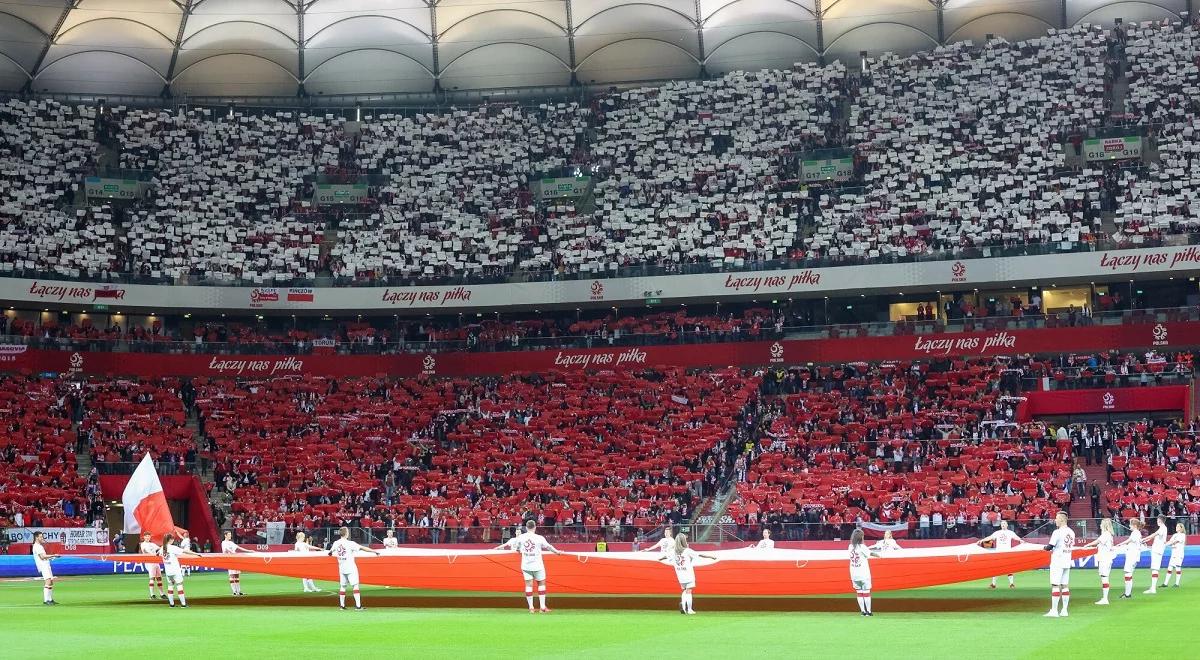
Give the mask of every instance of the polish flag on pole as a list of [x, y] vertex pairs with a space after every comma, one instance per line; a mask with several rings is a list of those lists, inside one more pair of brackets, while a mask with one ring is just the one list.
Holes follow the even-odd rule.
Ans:
[[145, 531], [150, 532], [156, 542], [161, 540], [164, 534], [175, 532], [175, 527], [161, 483], [148, 452], [135, 470], [122, 495], [124, 514], [124, 532], [128, 534], [139, 534]]

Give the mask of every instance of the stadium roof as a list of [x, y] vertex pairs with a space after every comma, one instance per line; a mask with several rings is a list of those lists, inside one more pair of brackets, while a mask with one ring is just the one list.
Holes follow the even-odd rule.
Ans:
[[860, 51], [905, 53], [992, 34], [1012, 40], [1034, 37], [1050, 28], [1085, 22], [1110, 24], [1113, 18], [1162, 18], [1184, 11], [1188, 0], [1156, 0], [1156, 4], [1107, 0], [965, 0], [429, 0], [176, 0], [0, 0], [0, 90], [80, 94], [208, 96], [294, 96], [302, 89], [310, 95], [430, 92], [438, 81], [444, 91], [566, 85], [573, 81], [596, 84], [692, 77], [738, 69], [783, 68], [800, 61], [857, 57]]

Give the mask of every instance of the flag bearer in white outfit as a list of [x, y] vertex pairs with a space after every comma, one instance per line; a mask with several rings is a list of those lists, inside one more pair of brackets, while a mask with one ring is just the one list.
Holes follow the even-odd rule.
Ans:
[[[1013, 532], [1009, 529], [1007, 521], [1000, 521], [1000, 528], [987, 537], [977, 543], [982, 546], [984, 543], [993, 542], [995, 550], [1007, 550], [1020, 543], [1021, 539]], [[1010, 589], [1015, 589], [1014, 573], [1009, 573], [1007, 576]], [[993, 576], [989, 588], [996, 589], [997, 585], [996, 577]]]
[[[1072, 561], [1072, 553], [1075, 543], [1075, 536], [1068, 526], [1068, 515], [1064, 512], [1059, 512], [1055, 519], [1056, 528], [1044, 549], [1051, 551], [1050, 577], [1052, 596], [1052, 607], [1044, 616], [1049, 617], [1067, 617], [1070, 594], [1069, 587], [1069, 574]], [[1061, 613], [1059, 607], [1061, 601]]]
[[[296, 533], [296, 538], [293, 550], [298, 553], [302, 554], [306, 554], [310, 552], [320, 552], [322, 549], [307, 543], [305, 533], [301, 531]], [[321, 591], [316, 586], [314, 581], [309, 578], [302, 578], [303, 591], [307, 593], [313, 593]]]
[[1140, 519], [1129, 520], [1130, 534], [1126, 540], [1113, 547], [1124, 550], [1124, 564], [1123, 568], [1124, 578], [1124, 592], [1120, 599], [1132, 599], [1133, 581], [1133, 574], [1144, 547], [1141, 530], [1146, 526]]
[[672, 528], [669, 526], [663, 529], [663, 536], [658, 542], [642, 551], [647, 552], [657, 552], [664, 554], [673, 551], [675, 544]]
[[521, 553], [521, 569], [524, 577], [526, 601], [531, 614], [539, 611], [534, 607], [533, 596], [533, 584], [537, 581], [540, 609], [541, 613], [549, 613], [546, 603], [546, 574], [543, 556], [544, 550], [557, 555], [565, 554], [554, 547], [543, 537], [536, 533], [536, 521], [530, 520], [525, 523], [526, 531], [512, 538], [506, 543], [496, 547], [495, 550], [507, 550]]
[[[150, 599], [160, 598], [166, 600], [166, 593], [163, 585], [162, 570], [161, 562], [156, 561], [151, 563], [144, 563], [148, 576]], [[142, 535], [142, 541], [139, 547], [139, 553], [147, 555], [158, 555], [160, 551], [160, 546], [152, 542], [152, 534], [145, 531]], [[156, 597], [156, 585], [158, 593]]]
[[868, 548], [880, 553], [885, 552], [897, 551], [902, 549], [895, 540], [891, 531], [885, 531], [883, 538]]
[[750, 546], [750, 548], [759, 549], [774, 549], [775, 543], [771, 537], [771, 533], [770, 529], [764, 529], [762, 531], [762, 538], [754, 545]]
[[50, 563], [53, 559], [57, 559], [60, 555], [48, 554], [44, 546], [44, 534], [40, 531], [34, 533], [31, 553], [37, 570], [43, 581], [43, 604], [48, 605], [55, 605], [59, 604], [53, 599], [53, 587], [54, 577]]
[[1167, 574], [1162, 586], [1166, 587], [1173, 573], [1175, 577], [1175, 582], [1174, 587], [1180, 587], [1183, 562], [1186, 549], [1187, 538], [1183, 523], [1177, 523], [1176, 528], [1176, 532], [1168, 540], [1166, 544], [1170, 549], [1170, 553]]
[[850, 579], [854, 588], [861, 615], [868, 617], [873, 616], [871, 594], [871, 574], [868, 560], [873, 557], [880, 557], [879, 553], [871, 550], [864, 544], [864, 534], [861, 528], [856, 528], [851, 534], [850, 543], [848, 547]]
[[178, 595], [181, 607], [188, 608], [184, 591], [183, 570], [178, 557], [185, 556], [199, 557], [199, 554], [185, 550], [174, 544], [174, 537], [170, 534], [165, 534], [159, 553], [163, 562], [163, 571], [167, 581], [167, 597], [171, 608], [175, 607], [175, 595]]
[[702, 558], [716, 561], [717, 557], [696, 552], [688, 547], [687, 536], [684, 532], [675, 536], [675, 547], [658, 560], [662, 562], [670, 564], [674, 567], [681, 589], [680, 613], [694, 616], [693, 601], [693, 591], [696, 585], [696, 580], [694, 568], [697, 559]]
[[1157, 583], [1165, 551], [1168, 534], [1168, 528], [1166, 518], [1160, 514], [1156, 520], [1157, 526], [1155, 532], [1148, 537], [1151, 542], [1151, 583], [1149, 588], [1143, 592], [1146, 594], [1156, 594], [1157, 587]]
[[1100, 535], [1094, 540], [1082, 547], [1087, 548], [1096, 547], [1097, 551], [1095, 558], [1102, 589], [1102, 598], [1094, 604], [1098, 605], [1109, 605], [1108, 597], [1110, 588], [1110, 575], [1113, 562], [1116, 556], [1115, 543], [1113, 533], [1113, 523], [1111, 519], [1107, 518], [1100, 522]]
[[[226, 531], [221, 546], [221, 552], [225, 554], [253, 553], [253, 551], [243, 548], [234, 542], [231, 531]], [[240, 570], [229, 570], [228, 574], [231, 591], [234, 596], [244, 596], [240, 586]]]
[[346, 586], [350, 586], [352, 590], [356, 611], [362, 611], [359, 574], [355, 561], [355, 555], [359, 552], [366, 552], [377, 556], [381, 553], [367, 547], [360, 545], [349, 539], [350, 532], [348, 527], [341, 527], [339, 531], [340, 538], [331, 545], [329, 555], [338, 559], [339, 586], [339, 606], [342, 611], [346, 609], [345, 602]]

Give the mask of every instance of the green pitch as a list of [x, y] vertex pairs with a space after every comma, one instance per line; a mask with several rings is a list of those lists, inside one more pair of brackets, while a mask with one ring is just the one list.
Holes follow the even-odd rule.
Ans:
[[551, 614], [530, 615], [520, 594], [452, 594], [364, 587], [364, 612], [337, 610], [336, 593], [303, 594], [299, 580], [244, 574], [245, 598], [231, 598], [224, 573], [191, 576], [186, 586], [190, 607], [185, 610], [149, 600], [144, 575], [61, 578], [54, 589], [59, 607], [42, 606], [40, 580], [0, 580], [0, 653], [9, 658], [41, 657], [49, 653], [88, 658], [130, 656], [246, 657], [451, 658], [649, 658], [665, 654], [693, 658], [827, 657], [832, 658], [1096, 658], [1137, 642], [1154, 658], [1200, 657], [1200, 573], [1184, 574], [1184, 587], [1160, 589], [1156, 596], [1142, 595], [1150, 576], [1139, 570], [1133, 601], [1121, 601], [1119, 573], [1107, 608], [1091, 604], [1100, 597], [1094, 570], [1074, 570], [1069, 619], [1042, 618], [1050, 606], [1046, 571], [1017, 575], [1018, 589], [987, 590], [986, 581], [874, 596], [874, 618], [859, 617], [853, 596], [786, 599], [696, 598], [697, 616], [679, 615], [673, 598], [654, 597], [615, 599], [550, 595]]

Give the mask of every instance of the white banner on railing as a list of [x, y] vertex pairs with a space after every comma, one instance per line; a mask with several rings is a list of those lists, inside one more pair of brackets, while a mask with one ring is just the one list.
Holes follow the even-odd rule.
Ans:
[[1200, 246], [1167, 247], [950, 261], [937, 261], [797, 269], [521, 283], [403, 287], [304, 288], [137, 285], [103, 285], [81, 282], [0, 278], [0, 301], [7, 303], [33, 303], [42, 308], [59, 304], [90, 305], [103, 302], [114, 313], [132, 308], [150, 309], [293, 310], [350, 311], [454, 310], [554, 304], [606, 303], [642, 303], [649, 297], [666, 300], [834, 296], [923, 288], [931, 291], [944, 286], [967, 288], [974, 286], [1029, 284], [1118, 277], [1125, 281], [1132, 276], [1153, 273], [1178, 277], [1200, 273]]
[[4, 529], [3, 533], [10, 543], [17, 544], [32, 543], [34, 534], [41, 531], [48, 543], [59, 543], [64, 545], [68, 548], [78, 545], [100, 546], [109, 544], [110, 540], [109, 531], [102, 528], [98, 529], [93, 527], [71, 528], [22, 527]]

